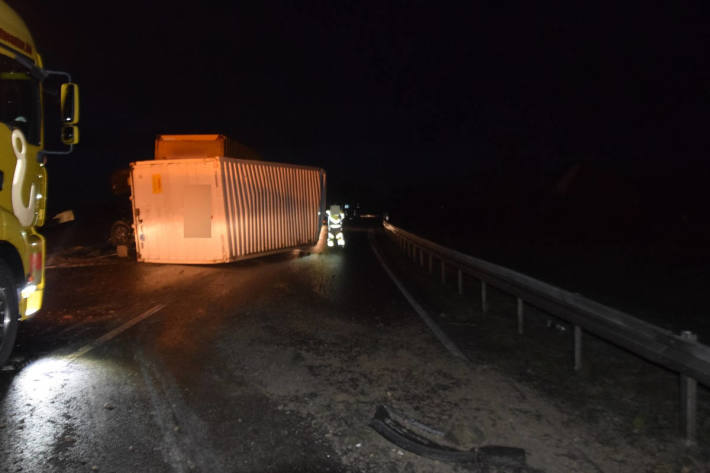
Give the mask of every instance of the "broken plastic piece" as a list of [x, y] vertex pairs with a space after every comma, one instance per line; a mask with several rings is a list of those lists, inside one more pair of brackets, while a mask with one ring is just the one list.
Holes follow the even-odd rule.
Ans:
[[522, 468], [526, 467], [526, 453], [524, 449], [514, 447], [496, 446], [483, 446], [474, 448], [468, 451], [463, 451], [441, 445], [405, 427], [394, 418], [386, 406], [381, 405], [377, 407], [374, 417], [370, 423], [371, 427], [386, 439], [403, 449], [421, 456], [436, 460], [448, 462]]

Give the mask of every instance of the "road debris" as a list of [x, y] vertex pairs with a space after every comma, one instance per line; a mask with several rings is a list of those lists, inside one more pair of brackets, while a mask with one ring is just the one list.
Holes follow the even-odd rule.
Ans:
[[406, 422], [409, 426], [415, 425], [419, 427], [415, 430], [404, 425], [397, 419], [398, 415], [384, 405], [380, 405], [376, 409], [375, 415], [370, 423], [371, 427], [386, 439], [403, 449], [415, 454], [440, 461], [466, 464], [478, 467], [489, 466], [518, 468], [518, 471], [534, 471], [526, 468], [526, 453], [524, 449], [514, 447], [498, 446], [479, 446], [467, 451], [455, 449], [436, 442], [430, 438], [433, 433], [435, 437], [442, 437], [440, 432], [413, 420]]

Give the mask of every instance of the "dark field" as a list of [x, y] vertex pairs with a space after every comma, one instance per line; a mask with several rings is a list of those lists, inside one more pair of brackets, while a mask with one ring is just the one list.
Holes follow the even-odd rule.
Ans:
[[[638, 469], [634, 471], [664, 471], [705, 472], [710, 466], [710, 452], [707, 447], [710, 436], [710, 392], [704, 385], [698, 388], [698, 447], [690, 449], [683, 447], [680, 424], [678, 375], [586, 333], [583, 339], [583, 366], [580, 372], [573, 371], [573, 340], [571, 327], [530, 306], [526, 306], [524, 335], [517, 335], [515, 298], [495, 289], [489, 290], [489, 312], [480, 312], [480, 289], [476, 280], [464, 278], [463, 297], [457, 294], [454, 272], [449, 271], [446, 285], [441, 286], [437, 269], [430, 276], [426, 264], [422, 267], [405, 258], [393, 242], [388, 247], [391, 260], [399, 259], [396, 269], [418, 301], [465, 353], [474, 365], [490, 367], [543, 394], [548, 402], [559, 407], [568, 415], [568, 425], [586, 425], [594, 432], [597, 441], [610, 446], [628, 443], [646, 452], [657, 464], [653, 470]], [[536, 264], [535, 252], [523, 255], [523, 247], [496, 246], [490, 240], [485, 248], [487, 258], [495, 262], [493, 255], [510, 258], [510, 266], [520, 270], [528, 263], [528, 273], [549, 281], [551, 277], [564, 278], [554, 282], [564, 287], [564, 280], [599, 290], [609, 289], [611, 296], [596, 298], [612, 305], [615, 299], [627, 305], [615, 307], [643, 307], [653, 301], [670, 302], [648, 288], [647, 297], [637, 304], [626, 294], [612, 285], [595, 284], [590, 275], [567, 265], [562, 248], [574, 255], [574, 247], [551, 247], [544, 256], [539, 252], [541, 264]], [[598, 271], [603, 270], [605, 261], [614, 263], [615, 259], [595, 260], [596, 255], [580, 252], [573, 257]], [[649, 309], [644, 318], [663, 322], [663, 313]], [[623, 275], [611, 270], [614, 282], [624, 283]], [[632, 465], [620, 459], [620, 472]], [[644, 281], [652, 280], [652, 274], [642, 274]], [[678, 319], [670, 319], [666, 326], [672, 326]], [[590, 295], [592, 290], [579, 291]], [[558, 272], [552, 261], [558, 262]], [[639, 283], [633, 289], [642, 290]], [[616, 253], [617, 261], [623, 259]]]
[[510, 268], [615, 308], [675, 332], [689, 330], [698, 333], [700, 340], [710, 341], [710, 320], [705, 303], [706, 288], [710, 280], [710, 247], [699, 238], [684, 239], [677, 234], [664, 239], [649, 240], [614, 238], [570, 238], [560, 231], [560, 239], [547, 228], [528, 224], [501, 234], [484, 229], [483, 221], [474, 214], [456, 213], [463, 221], [460, 225], [451, 218], [442, 218], [433, 211], [399, 218], [394, 215], [391, 222], [406, 230], [467, 254]]

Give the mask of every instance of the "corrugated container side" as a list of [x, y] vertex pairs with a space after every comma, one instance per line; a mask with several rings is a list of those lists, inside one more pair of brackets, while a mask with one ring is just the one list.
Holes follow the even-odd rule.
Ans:
[[316, 244], [319, 232], [323, 187], [322, 169], [309, 168], [224, 158], [221, 162], [223, 167], [225, 208], [230, 255], [230, 259], [239, 259], [248, 255], [266, 253], [281, 249]]
[[153, 262], [196, 263], [225, 262], [316, 244], [319, 235], [320, 221], [325, 205], [325, 173], [322, 169], [259, 161], [250, 161], [220, 157], [207, 159], [145, 161], [133, 163], [131, 177], [137, 245], [139, 260]]

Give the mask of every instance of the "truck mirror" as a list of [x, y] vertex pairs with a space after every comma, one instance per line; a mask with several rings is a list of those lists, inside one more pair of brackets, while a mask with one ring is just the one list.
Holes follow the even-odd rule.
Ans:
[[79, 89], [77, 83], [61, 83], [60, 97], [61, 95], [61, 116], [63, 125], [76, 125], [79, 120]]
[[79, 143], [79, 130], [78, 126], [72, 126], [66, 125], [68, 126], [63, 126], [62, 130], [61, 137], [62, 142], [66, 145], [73, 145]]

